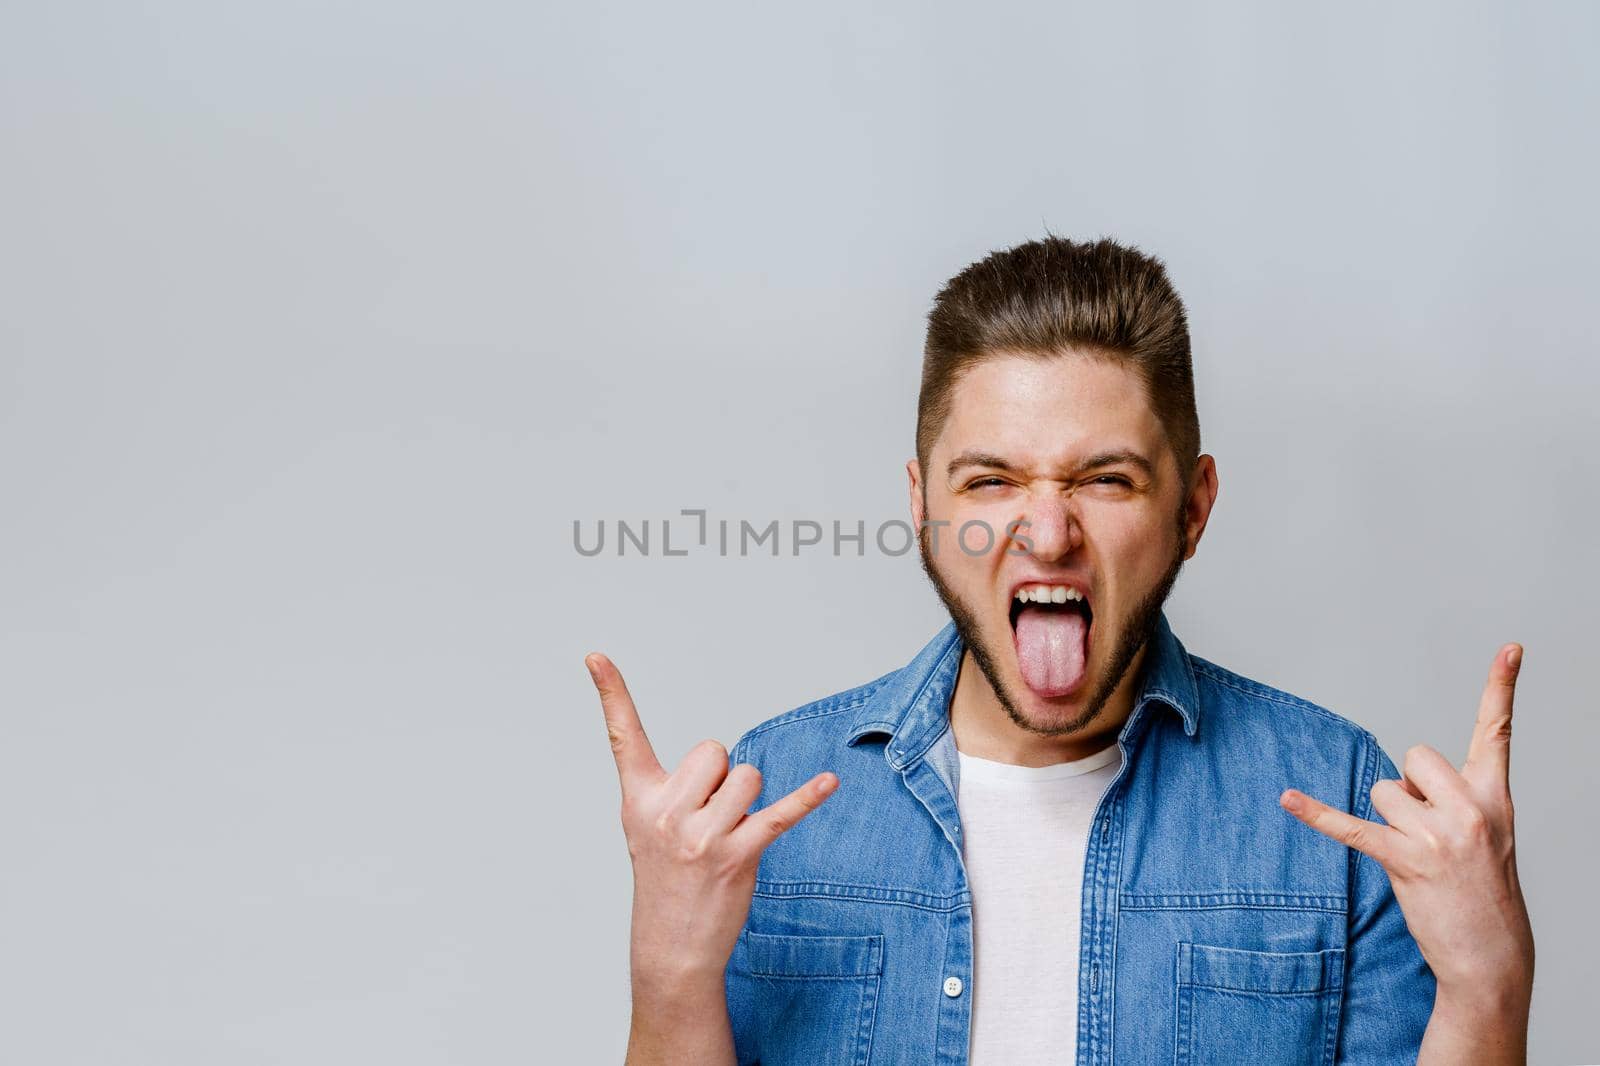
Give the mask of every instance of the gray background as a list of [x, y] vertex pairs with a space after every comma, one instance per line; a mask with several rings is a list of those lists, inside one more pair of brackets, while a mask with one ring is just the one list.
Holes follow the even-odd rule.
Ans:
[[609, 754], [581, 655], [601, 648], [625, 669], [662, 758], [903, 664], [943, 620], [912, 557], [579, 558], [572, 520], [663, 518], [691, 506], [734, 520], [902, 518], [923, 315], [943, 278], [991, 249], [1044, 233], [1120, 236], [1166, 258], [1191, 314], [1205, 448], [1219, 458], [1221, 498], [1168, 611], [1190, 650], [1362, 721], [1395, 756], [1420, 741], [1461, 759], [1491, 655], [1507, 639], [1527, 645], [1514, 759], [1522, 868], [1539, 944], [1534, 1061], [1597, 1062], [1593, 689], [1597, 424], [1593, 295], [1600, 280], [1594, 4], [1272, 5], [596, 4], [552, 7], [377, 3], [7, 4], [0, 16], [0, 495], [0, 1003], [0, 1059], [17, 1063], [502, 1063], [619, 1061], [624, 1043], [629, 875]]

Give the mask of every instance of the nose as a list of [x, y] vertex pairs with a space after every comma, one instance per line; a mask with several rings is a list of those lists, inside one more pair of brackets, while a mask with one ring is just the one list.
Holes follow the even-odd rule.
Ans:
[[1026, 538], [1022, 545], [1029, 548], [1029, 554], [1042, 561], [1054, 562], [1068, 555], [1082, 543], [1082, 531], [1069, 499], [1059, 496], [1035, 497], [1023, 519], [1026, 524], [1018, 529], [1019, 538]]

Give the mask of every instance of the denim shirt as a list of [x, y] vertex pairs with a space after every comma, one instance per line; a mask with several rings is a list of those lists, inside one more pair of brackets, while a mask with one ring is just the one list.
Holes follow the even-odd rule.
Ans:
[[[1296, 787], [1334, 806], [1377, 821], [1368, 797], [1375, 779], [1400, 776], [1370, 733], [1325, 709], [1186, 653], [1162, 613], [1147, 649], [1135, 706], [1117, 738], [1124, 764], [1099, 801], [1085, 853], [1077, 1002], [1079, 1066], [1414, 1063], [1433, 1004], [1434, 984], [1380, 865], [1302, 825], [1277, 804], [1282, 789]], [[835, 794], [765, 850], [749, 915], [726, 970], [727, 999], [739, 1063], [767, 1066], [952, 1066], [968, 1062], [974, 911], [963, 862], [956, 751], [948, 713], [964, 647], [950, 624], [903, 669], [768, 720], [745, 733], [729, 756], [763, 771], [762, 807], [828, 769], [841, 779]]]

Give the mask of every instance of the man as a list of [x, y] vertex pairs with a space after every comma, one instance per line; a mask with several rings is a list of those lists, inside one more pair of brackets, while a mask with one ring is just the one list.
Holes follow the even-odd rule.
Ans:
[[1428, 747], [1408, 751], [1402, 776], [1367, 731], [1325, 710], [1185, 652], [1161, 609], [1184, 562], [1195, 554], [1219, 488], [1214, 458], [1201, 452], [1185, 313], [1159, 261], [1114, 243], [1048, 239], [993, 254], [949, 281], [930, 314], [909, 491], [925, 569], [953, 620], [906, 668], [756, 725], [729, 754], [713, 741], [694, 748], [671, 776], [656, 761], [618, 671], [601, 655], [589, 656], [622, 782], [622, 818], [634, 869], [631, 1062], [728, 1064], [1137, 1063], [1522, 1063], [1534, 946], [1516, 875], [1507, 769], [1517, 644], [1496, 653], [1463, 771]]

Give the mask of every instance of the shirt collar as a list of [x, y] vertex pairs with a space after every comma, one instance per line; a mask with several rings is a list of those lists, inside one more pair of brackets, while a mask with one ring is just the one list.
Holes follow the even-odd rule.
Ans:
[[[898, 770], [922, 757], [947, 727], [949, 705], [965, 647], [951, 621], [929, 642], [907, 666], [891, 674], [857, 712], [845, 743], [853, 745], [870, 734], [887, 734], [886, 759]], [[1147, 645], [1141, 687], [1128, 723], [1135, 721], [1146, 704], [1156, 700], [1165, 703], [1181, 717], [1186, 735], [1194, 736], [1199, 726], [1200, 706], [1193, 670], [1188, 654], [1172, 630], [1163, 609]]]

